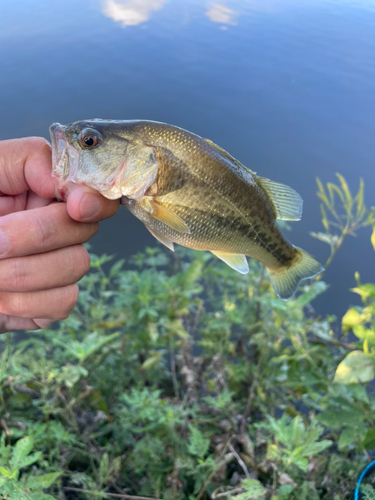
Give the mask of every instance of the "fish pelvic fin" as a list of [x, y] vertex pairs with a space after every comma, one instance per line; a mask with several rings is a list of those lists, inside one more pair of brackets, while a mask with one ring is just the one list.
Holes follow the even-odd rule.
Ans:
[[297, 221], [301, 219], [302, 215], [303, 201], [300, 195], [294, 190], [288, 186], [260, 177], [256, 177], [256, 180], [266, 193], [274, 208], [276, 219], [282, 220]]
[[220, 259], [233, 269], [237, 271], [242, 274], [247, 274], [249, 271], [248, 263], [246, 257], [242, 254], [226, 253], [214, 251], [210, 252]]
[[154, 230], [149, 228], [150, 227], [145, 226], [149, 231], [158, 241], [164, 245], [169, 249], [172, 251], [174, 251], [174, 243], [170, 240], [163, 236], [159, 233]]
[[288, 300], [294, 295], [300, 282], [305, 279], [312, 278], [324, 271], [324, 267], [306, 252], [296, 247], [297, 252], [290, 266], [277, 269], [267, 269], [271, 282], [276, 293], [282, 300]]

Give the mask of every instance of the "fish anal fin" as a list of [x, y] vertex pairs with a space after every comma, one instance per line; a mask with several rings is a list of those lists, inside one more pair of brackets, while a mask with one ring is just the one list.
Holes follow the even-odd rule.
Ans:
[[246, 170], [252, 174], [252, 175], [256, 175], [256, 172], [253, 171], [246, 167], [238, 160], [233, 157], [225, 150], [219, 146], [217, 145], [212, 141], [208, 139], [204, 139], [205, 143], [206, 142], [212, 147], [218, 151], [230, 161], [235, 163], [238, 166]]
[[260, 186], [265, 191], [275, 210], [276, 219], [283, 220], [297, 221], [301, 219], [302, 213], [303, 201], [300, 195], [294, 190], [288, 186], [260, 177], [256, 177], [256, 181]]
[[146, 226], [146, 227], [149, 231], [158, 241], [164, 245], [169, 249], [172, 251], [174, 251], [174, 245], [172, 241], [163, 236], [159, 233], [153, 230]]
[[164, 206], [152, 199], [149, 203], [151, 209], [150, 214], [152, 217], [167, 225], [172, 229], [180, 233], [186, 234], [190, 234], [190, 229], [186, 224], [180, 217]]
[[296, 255], [289, 267], [286, 266], [279, 269], [267, 269], [271, 282], [276, 293], [282, 300], [287, 300], [293, 296], [296, 291], [301, 280], [312, 278], [324, 271], [323, 266], [306, 252], [296, 247]]
[[246, 256], [242, 254], [227, 253], [215, 251], [211, 251], [212, 255], [213, 254], [224, 262], [229, 266], [240, 273], [245, 274], [249, 272], [249, 269], [247, 261]]

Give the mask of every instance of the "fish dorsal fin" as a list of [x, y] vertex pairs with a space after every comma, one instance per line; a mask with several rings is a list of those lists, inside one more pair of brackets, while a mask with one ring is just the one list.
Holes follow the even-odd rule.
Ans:
[[174, 245], [172, 241], [163, 236], [159, 233], [153, 230], [146, 226], [146, 227], [149, 231], [158, 241], [164, 245], [169, 249], [173, 251], [174, 251]]
[[149, 203], [151, 208], [150, 214], [154, 218], [165, 224], [174, 230], [180, 233], [189, 234], [190, 230], [186, 224], [180, 217], [164, 206], [157, 202], [152, 199]]
[[294, 190], [288, 186], [260, 177], [256, 177], [256, 181], [264, 190], [267, 194], [276, 212], [276, 219], [283, 220], [297, 221], [301, 219], [302, 213], [303, 201], [300, 195]]
[[210, 252], [223, 261], [229, 266], [235, 270], [242, 274], [247, 274], [249, 271], [249, 269], [246, 257], [242, 254], [227, 253], [215, 251]]
[[253, 171], [246, 167], [240, 162], [229, 154], [227, 151], [220, 147], [210, 140], [208, 139], [204, 139], [204, 141], [217, 150], [223, 155], [230, 161], [235, 163], [238, 166], [246, 170], [252, 174], [252, 175], [256, 175], [256, 172]]

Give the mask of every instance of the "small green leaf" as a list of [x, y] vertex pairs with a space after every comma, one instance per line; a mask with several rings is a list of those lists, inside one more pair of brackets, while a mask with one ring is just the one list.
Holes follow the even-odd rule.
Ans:
[[368, 329], [363, 325], [357, 325], [352, 327], [353, 332], [356, 336], [358, 338], [362, 340], [373, 341], [375, 341], [375, 330]]
[[306, 444], [302, 449], [302, 455], [306, 457], [310, 456], [311, 455], [316, 455], [320, 453], [331, 446], [332, 445], [332, 441], [328, 440], [322, 440], [314, 443]]
[[14, 447], [12, 457], [10, 462], [13, 468], [19, 468], [20, 465], [31, 451], [33, 447], [33, 440], [28, 436], [25, 437], [18, 440]]
[[336, 174], [336, 175], [340, 182], [341, 186], [342, 189], [345, 194], [346, 199], [345, 208], [349, 211], [352, 204], [352, 196], [350, 192], [350, 190], [343, 176], [337, 173]]
[[339, 439], [338, 444], [339, 449], [341, 450], [355, 441], [356, 437], [356, 431], [354, 427], [346, 427], [342, 432]]
[[35, 489], [42, 489], [50, 487], [56, 480], [61, 474], [60, 472], [56, 472], [54, 473], [48, 473], [43, 475], [37, 476], [29, 477], [26, 484], [26, 488], [28, 488], [32, 490]]
[[374, 249], [375, 251], [375, 227], [374, 225], [371, 237], [371, 242]]
[[308, 291], [300, 295], [294, 302], [294, 307], [299, 308], [305, 307], [305, 306], [313, 300], [319, 295], [325, 292], [328, 288], [325, 282], [321, 281], [317, 281], [313, 283], [313, 285], [308, 290]]
[[351, 291], [360, 295], [363, 301], [370, 297], [375, 297], [375, 285], [370, 283], [366, 283], [368, 284], [363, 284], [357, 287], [350, 289]]
[[120, 259], [112, 266], [109, 273], [109, 277], [112, 278], [117, 277], [117, 276], [121, 270], [122, 267], [125, 261], [125, 259]]
[[189, 441], [188, 448], [189, 452], [193, 455], [195, 455], [202, 459], [203, 459], [207, 452], [209, 448], [210, 444], [210, 440], [204, 437], [201, 431], [197, 428], [190, 425], [189, 428], [191, 433]]
[[204, 263], [199, 259], [195, 259], [190, 265], [186, 271], [185, 272], [185, 286], [187, 286], [193, 283], [198, 280], [201, 276]]
[[318, 177], [316, 180], [318, 187], [319, 191], [318, 191], [317, 195], [329, 208], [330, 204], [324, 189], [323, 185]]
[[359, 350], [350, 352], [338, 366], [335, 375], [333, 382], [336, 383], [346, 384], [355, 383], [365, 383], [373, 380], [375, 373], [375, 362], [373, 359]]
[[241, 486], [245, 491], [239, 495], [231, 496], [231, 500], [254, 500], [264, 496], [267, 491], [267, 489], [262, 485], [260, 481], [253, 479], [244, 479]]
[[4, 477], [8, 478], [12, 477], [12, 471], [11, 473], [10, 469], [0, 466], [0, 475], [1, 473]]
[[375, 425], [367, 430], [367, 432], [363, 442], [364, 447], [368, 450], [371, 450], [375, 449]]
[[143, 362], [140, 368], [143, 370], [147, 370], [156, 365], [159, 364], [161, 357], [162, 359], [163, 353], [162, 351], [155, 351], [152, 355]]
[[320, 206], [322, 217], [322, 223], [327, 232], [329, 232], [329, 222], [323, 205]]
[[353, 326], [363, 324], [371, 319], [371, 314], [366, 311], [360, 313], [356, 308], [352, 307], [352, 308], [348, 310], [342, 319], [342, 328], [344, 332], [351, 330]]
[[343, 193], [339, 188], [338, 186], [332, 183], [327, 183], [327, 187], [332, 201], [331, 205], [333, 209], [334, 203], [334, 193], [335, 191], [338, 195], [340, 199], [343, 204], [345, 203], [345, 198]]
[[359, 190], [356, 197], [357, 203], [357, 217], [360, 215], [363, 210], [364, 206], [364, 182], [362, 178], [360, 178], [360, 183]]
[[339, 239], [340, 238], [336, 235], [329, 234], [320, 232], [310, 232], [310, 236], [311, 236], [325, 243], [327, 243], [332, 249], [336, 245]]

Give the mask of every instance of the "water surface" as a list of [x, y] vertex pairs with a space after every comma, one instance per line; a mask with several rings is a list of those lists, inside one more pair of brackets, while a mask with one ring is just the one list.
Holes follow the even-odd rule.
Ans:
[[[260, 175], [291, 185], [304, 199], [303, 221], [294, 224], [290, 238], [293, 243], [306, 249], [323, 263], [328, 256], [328, 247], [309, 236], [309, 232], [322, 230], [315, 180], [318, 175], [323, 182], [334, 181], [336, 172], [343, 174], [355, 191], [360, 175], [365, 180], [367, 205], [374, 205], [375, 157], [375, 3], [367, 0], [227, 0], [210, 2], [191, 0], [133, 0], [123, 1], [20, 0], [0, 4], [0, 139], [36, 135], [48, 136], [48, 127], [53, 122], [67, 123], [88, 118], [134, 119], [140, 118], [164, 121], [185, 128], [214, 141]], [[331, 289], [314, 303], [318, 312], [342, 314], [350, 303], [359, 302], [348, 290], [354, 284], [354, 271], [360, 271], [363, 281], [375, 280], [375, 255], [369, 240], [370, 232], [368, 228], [347, 241], [324, 277]], [[126, 256], [156, 243], [141, 223], [121, 207], [116, 217], [102, 223], [100, 233], [92, 240], [94, 251]]]

